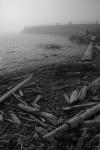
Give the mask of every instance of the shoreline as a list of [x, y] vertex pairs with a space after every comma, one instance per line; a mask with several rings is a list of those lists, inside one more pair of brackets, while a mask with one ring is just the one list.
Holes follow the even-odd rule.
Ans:
[[60, 60], [60, 61], [56, 59], [55, 60], [50, 62], [51, 61], [45, 62], [47, 61], [43, 62], [40, 60], [40, 63], [37, 64], [36, 62], [34, 65], [34, 61], [31, 62], [26, 65], [24, 61], [23, 64], [23, 65], [19, 67], [19, 66], [17, 67], [15, 66], [11, 68], [6, 68], [0, 69], [0, 77], [5, 76], [13, 77], [14, 75], [14, 77], [26, 75], [31, 74], [37, 72], [42, 69], [48, 68], [53, 66], [61, 64], [66, 63], [66, 64], [72, 62], [79, 61], [81, 57], [81, 55], [75, 56], [77, 55], [72, 55], [74, 56], [70, 56], [63, 60]]

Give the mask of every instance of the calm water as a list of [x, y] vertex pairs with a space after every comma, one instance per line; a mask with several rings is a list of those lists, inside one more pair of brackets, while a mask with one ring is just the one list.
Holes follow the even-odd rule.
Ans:
[[[0, 37], [0, 69], [7, 68], [12, 68], [18, 66], [20, 66], [26, 63], [26, 66], [29, 62], [33, 62], [34, 60], [34, 65], [39, 63], [43, 63], [45, 60], [45, 63], [49, 61], [59, 61], [62, 57], [66, 57], [70, 54], [75, 52], [80, 47], [76, 44], [74, 44], [68, 40], [66, 36], [57, 36], [51, 35], [27, 34], [1, 34]], [[58, 49], [52, 50], [44, 48], [45, 44], [57, 44], [62, 46], [62, 48], [57, 50]]]

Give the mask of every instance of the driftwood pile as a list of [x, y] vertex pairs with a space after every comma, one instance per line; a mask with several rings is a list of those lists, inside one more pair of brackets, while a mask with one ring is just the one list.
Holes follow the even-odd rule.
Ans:
[[95, 71], [95, 65], [93, 61], [93, 43], [90, 43], [85, 53], [80, 62], [75, 62], [67, 64], [52, 65], [52, 66], [41, 69], [33, 74], [25, 76], [15, 77], [9, 77], [5, 76], [0, 78], [0, 149], [7, 150], [56, 150], [82, 150], [80, 149], [87, 150], [99, 150], [100, 148], [100, 93], [99, 95], [100, 87], [100, 72]]

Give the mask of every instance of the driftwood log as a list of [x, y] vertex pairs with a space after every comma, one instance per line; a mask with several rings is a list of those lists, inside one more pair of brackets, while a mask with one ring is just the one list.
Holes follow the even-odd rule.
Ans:
[[60, 135], [63, 131], [67, 131], [69, 129], [78, 127], [80, 123], [84, 121], [90, 117], [91, 117], [100, 111], [100, 104], [97, 105], [87, 110], [83, 113], [78, 116], [75, 116], [72, 118], [67, 122], [57, 128], [49, 133], [43, 136], [44, 139], [52, 138], [52, 137]]
[[93, 40], [89, 45], [84, 55], [81, 60], [84, 61], [92, 61], [93, 57]]
[[31, 76], [30, 76], [16, 86], [9, 91], [7, 93], [0, 97], [0, 104], [2, 102], [10, 96], [12, 96], [10, 95], [18, 90], [26, 83], [33, 77]]
[[34, 108], [30, 106], [22, 104], [23, 103], [19, 103], [18, 105], [17, 103], [17, 107], [26, 112], [30, 113], [39, 112], [39, 109], [34, 107]]
[[82, 123], [82, 127], [85, 128], [92, 128], [93, 127], [100, 128], [100, 119], [96, 119], [92, 120], [85, 121]]

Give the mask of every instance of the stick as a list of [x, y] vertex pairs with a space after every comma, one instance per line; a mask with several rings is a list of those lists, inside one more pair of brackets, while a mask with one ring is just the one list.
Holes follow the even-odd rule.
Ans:
[[9, 91], [7, 93], [0, 97], [0, 103], [4, 101], [6, 99], [11, 96], [11, 94], [15, 92], [19, 89], [27, 82], [33, 77], [31, 76], [30, 76], [16, 86]]
[[89, 102], [89, 103], [78, 105], [71, 106], [62, 108], [62, 110], [66, 111], [70, 111], [80, 109], [78, 110], [83, 109], [85, 109], [93, 106], [98, 104], [98, 102]]
[[70, 128], [74, 128], [78, 127], [81, 122], [96, 114], [96, 113], [100, 111], [100, 104], [97, 105], [87, 110], [82, 114], [79, 116], [74, 117], [71, 119], [66, 123], [65, 123], [54, 130], [47, 134], [42, 137], [45, 139], [56, 136], [56, 135], [60, 134], [64, 131], [66, 131]]
[[38, 95], [35, 99], [31, 104], [34, 106], [34, 104], [37, 104], [38, 102], [42, 97], [42, 95]]

